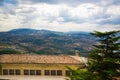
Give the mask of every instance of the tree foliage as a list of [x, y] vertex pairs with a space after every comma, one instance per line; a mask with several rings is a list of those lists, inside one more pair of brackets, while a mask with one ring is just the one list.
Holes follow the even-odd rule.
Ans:
[[99, 75], [100, 76], [100, 80], [113, 80], [111, 79], [115, 76], [118, 76], [120, 73], [119, 74], [120, 66], [120, 54], [119, 52], [120, 48], [120, 44], [119, 42], [120, 36], [118, 35], [120, 31], [115, 31], [105, 32], [101, 32], [95, 31], [94, 33], [90, 33], [95, 36], [99, 42], [98, 44], [94, 45], [94, 51], [90, 54], [89, 58], [90, 56], [90, 63], [89, 61], [88, 71], [96, 73], [96, 75]]
[[83, 69], [83, 70], [80, 68], [78, 68], [75, 70], [69, 67], [67, 67], [68, 69], [72, 74], [67, 77], [70, 77], [71, 80], [96, 80], [97, 76], [96, 78], [92, 73], [87, 71]]
[[6, 49], [0, 50], [0, 54], [20, 54], [20, 52], [13, 49], [8, 48]]
[[[120, 74], [120, 31], [115, 31], [105, 32], [101, 32], [95, 31], [94, 33], [90, 33], [95, 36], [98, 42], [95, 46], [94, 44], [94, 49], [92, 53], [89, 56], [89, 60], [87, 70], [88, 71], [82, 72], [78, 70], [73, 70], [74, 72], [76, 71], [76, 73], [80, 72], [77, 76], [81, 77], [81, 74], [85, 76], [86, 76], [86, 74], [89, 79], [88, 75], [94, 75], [93, 79], [94, 78], [96, 78], [91, 80], [113, 80], [113, 78], [119, 76]], [[74, 79], [77, 80], [86, 80], [83, 76], [83, 79]], [[77, 75], [72, 75], [75, 76]], [[73, 78], [72, 80], [74, 80]]]

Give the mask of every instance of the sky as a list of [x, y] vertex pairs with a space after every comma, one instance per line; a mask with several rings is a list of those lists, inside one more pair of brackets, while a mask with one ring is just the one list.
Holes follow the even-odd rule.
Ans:
[[39, 29], [39, 30], [44, 29], [48, 30], [64, 32], [73, 31], [80, 31], [91, 32], [97, 30], [95, 31], [100, 31], [104, 32], [105, 31], [120, 30], [120, 0], [0, 0], [0, 31], [8, 31], [14, 29], [22, 28], [26, 28]]

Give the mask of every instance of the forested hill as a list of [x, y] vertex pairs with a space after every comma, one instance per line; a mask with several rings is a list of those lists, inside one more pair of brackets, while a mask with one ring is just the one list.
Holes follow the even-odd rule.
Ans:
[[81, 55], [85, 55], [92, 50], [92, 45], [95, 44], [95, 40], [93, 36], [92, 37], [89, 33], [83, 32], [59, 32], [44, 30], [25, 29], [16, 29], [6, 32], [0, 32], [0, 54], [19, 53], [30, 53], [35, 54], [33, 53], [42, 54], [74, 54], [75, 49], [76, 50], [79, 50], [81, 54]]

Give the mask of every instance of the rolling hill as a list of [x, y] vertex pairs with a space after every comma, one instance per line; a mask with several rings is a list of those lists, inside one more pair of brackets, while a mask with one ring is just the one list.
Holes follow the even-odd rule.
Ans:
[[[0, 32], [0, 48], [1, 54], [4, 54], [5, 49], [6, 51], [13, 50], [13, 54], [15, 50], [16, 51], [19, 51], [21, 53], [38, 54], [74, 54], [75, 49], [76, 50], [79, 50], [82, 56], [86, 55], [86, 53], [88, 53], [93, 49], [92, 45], [96, 42], [94, 37], [88, 33], [86, 32], [59, 32], [44, 30], [25, 29], [16, 29], [6, 32]], [[12, 52], [11, 53], [12, 55]]]

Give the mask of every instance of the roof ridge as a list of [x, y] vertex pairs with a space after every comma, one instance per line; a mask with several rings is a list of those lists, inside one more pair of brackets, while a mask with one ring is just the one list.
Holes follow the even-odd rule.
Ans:
[[15, 54], [11, 55], [0, 55], [0, 60], [1, 58], [0, 63], [62, 63], [77, 64], [81, 64], [81, 62], [80, 61], [73, 58], [69, 55], [20, 55], [22, 56], [18, 55], [13, 55]]

